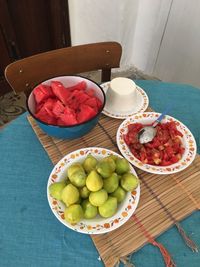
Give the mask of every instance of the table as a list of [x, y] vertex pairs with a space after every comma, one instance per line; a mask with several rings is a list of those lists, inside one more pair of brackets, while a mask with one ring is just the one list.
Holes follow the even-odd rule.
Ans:
[[[102, 262], [98, 260], [99, 255], [89, 236], [77, 233], [67, 228], [58, 221], [51, 211], [47, 201], [46, 192], [47, 179], [53, 167], [52, 163], [43, 149], [26, 118], [27, 114], [25, 113], [5, 128], [0, 134], [0, 153], [1, 163], [0, 180], [1, 184], [0, 189], [1, 204], [0, 215], [0, 266], [5, 267], [23, 267], [27, 266], [36, 267], [64, 267], [77, 266], [98, 267], [103, 266]], [[158, 112], [162, 112], [169, 102], [173, 107], [169, 114], [180, 120], [191, 130], [195, 137], [198, 148], [198, 153], [200, 153], [200, 122], [199, 118], [200, 108], [200, 90], [189, 85], [166, 83], [158, 81], [151, 81], [137, 80], [136, 83], [145, 90], [149, 97], [151, 107]], [[191, 266], [195, 267], [200, 266], [200, 253], [194, 253], [185, 245], [175, 227], [172, 228], [157, 238], [169, 251], [177, 265], [182, 267]], [[132, 260], [136, 266], [147, 267], [156, 266], [160, 267], [165, 266], [162, 257], [156, 248], [149, 244], [133, 254]], [[200, 226], [199, 228], [200, 215], [198, 211], [180, 223], [190, 237], [191, 236], [195, 243], [200, 247]]]

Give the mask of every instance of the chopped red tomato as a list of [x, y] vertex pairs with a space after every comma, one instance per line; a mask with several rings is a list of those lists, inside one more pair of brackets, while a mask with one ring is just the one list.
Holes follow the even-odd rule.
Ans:
[[128, 125], [128, 133], [124, 137], [125, 142], [134, 156], [144, 163], [153, 165], [166, 166], [176, 163], [180, 160], [185, 150], [182, 143], [181, 138], [183, 136], [181, 132], [177, 130], [176, 122], [170, 122], [158, 124], [156, 127], [157, 131], [156, 135], [152, 141], [148, 143], [144, 144], [140, 144], [137, 137], [138, 133], [144, 125], [139, 123], [136, 123]]

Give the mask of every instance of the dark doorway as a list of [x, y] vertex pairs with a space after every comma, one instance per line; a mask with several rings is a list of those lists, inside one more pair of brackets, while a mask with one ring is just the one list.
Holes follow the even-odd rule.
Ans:
[[64, 47], [71, 46], [70, 29], [69, 21], [68, 2], [67, 0], [0, 0], [0, 95], [11, 90], [11, 89], [4, 79], [4, 70], [7, 65], [15, 60], [36, 54], [42, 52]]

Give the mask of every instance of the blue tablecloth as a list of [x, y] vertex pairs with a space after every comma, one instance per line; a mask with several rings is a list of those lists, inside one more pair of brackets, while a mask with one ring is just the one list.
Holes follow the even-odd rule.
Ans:
[[[98, 260], [98, 253], [90, 237], [86, 235], [75, 232], [67, 228], [58, 221], [52, 213], [48, 205], [46, 194], [47, 179], [53, 167], [51, 162], [34, 133], [26, 118], [26, 113], [14, 121], [0, 133], [0, 157], [1, 161], [0, 178], [0, 198], [1, 202], [0, 215], [0, 267], [23, 267], [27, 266], [36, 267], [66, 267], [77, 266], [97, 267], [104, 266], [102, 262]], [[139, 80], [135, 82], [146, 91], [149, 97], [151, 107], [161, 113], [170, 102], [173, 107], [169, 114], [177, 118], [190, 128], [195, 137], [198, 147], [198, 152], [200, 152], [200, 121], [199, 117], [200, 111], [200, 89], [195, 88], [188, 85], [173, 84], [154, 81], [143, 81]], [[175, 227], [172, 228], [156, 239], [163, 244], [168, 250], [172, 256], [176, 264], [181, 267], [191, 266], [195, 267], [200, 266], [200, 254], [192, 252], [183, 242]], [[149, 243], [137, 252], [133, 254], [133, 261], [136, 266], [147, 267], [160, 267], [165, 266], [161, 255], [157, 249]], [[200, 213], [196, 212], [181, 223], [187, 233], [195, 242], [200, 247]]]

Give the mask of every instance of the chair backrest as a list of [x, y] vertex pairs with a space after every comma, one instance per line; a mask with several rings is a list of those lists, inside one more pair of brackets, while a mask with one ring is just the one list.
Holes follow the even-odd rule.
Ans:
[[45, 80], [56, 76], [80, 74], [81, 73], [96, 70], [102, 70], [101, 82], [109, 81], [111, 77], [111, 69], [119, 67], [122, 52], [122, 48], [120, 44], [116, 42], [102, 42], [100, 43], [95, 43], [69, 47], [50, 51], [25, 58], [14, 62], [7, 66], [5, 70], [5, 78], [16, 93], [24, 92], [28, 95], [36, 85]]

